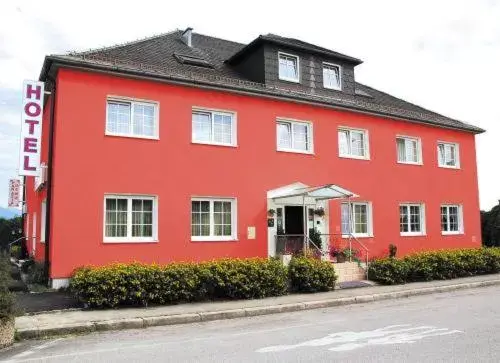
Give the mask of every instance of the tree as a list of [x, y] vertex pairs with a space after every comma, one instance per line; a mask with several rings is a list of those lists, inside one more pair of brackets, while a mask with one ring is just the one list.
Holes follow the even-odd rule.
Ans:
[[484, 246], [500, 246], [500, 204], [487, 211], [481, 211], [481, 221], [482, 239]]
[[0, 250], [7, 250], [10, 243], [16, 240], [22, 236], [21, 217], [15, 217], [17, 218], [7, 219], [0, 218]]

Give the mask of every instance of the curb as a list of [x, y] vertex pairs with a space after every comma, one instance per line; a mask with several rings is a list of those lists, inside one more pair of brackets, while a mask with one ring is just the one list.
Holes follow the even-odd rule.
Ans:
[[385, 300], [395, 299], [468, 289], [500, 285], [500, 279], [476, 282], [456, 284], [432, 287], [405, 290], [367, 295], [362, 295], [324, 300], [246, 308], [208, 312], [156, 316], [152, 317], [119, 319], [60, 325], [56, 327], [42, 327], [17, 330], [18, 339], [33, 339], [51, 336], [88, 333], [99, 331], [107, 331], [129, 329], [135, 329], [151, 327], [204, 322], [209, 321], [222, 320], [246, 317], [250, 317], [281, 313], [357, 304], [367, 303]]

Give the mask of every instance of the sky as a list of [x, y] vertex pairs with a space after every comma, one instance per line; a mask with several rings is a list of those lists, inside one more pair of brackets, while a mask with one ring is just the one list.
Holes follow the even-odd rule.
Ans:
[[8, 179], [17, 175], [18, 151], [21, 120], [21, 88], [23, 79], [38, 79], [45, 55], [112, 45], [192, 26], [196, 32], [244, 43], [248, 43], [260, 34], [273, 33], [306, 41], [362, 59], [364, 63], [356, 68], [356, 80], [434, 111], [485, 128], [487, 132], [476, 137], [479, 181], [480, 203], [482, 209], [489, 209], [498, 203], [500, 198], [500, 106], [500, 65], [500, 0], [405, 1], [393, 0], [308, 1], [299, 4], [296, 0], [290, 3], [254, 0], [248, 2], [198, 0], [182, 1], [158, 1], [142, 0], [138, 2], [114, 1], [60, 1], [2, 0], [0, 4], [0, 206], [7, 206]]

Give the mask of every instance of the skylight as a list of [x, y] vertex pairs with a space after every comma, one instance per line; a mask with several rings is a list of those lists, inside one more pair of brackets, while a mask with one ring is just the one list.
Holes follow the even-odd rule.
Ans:
[[185, 55], [176, 53], [174, 55], [175, 57], [180, 63], [188, 65], [199, 66], [197, 67], [213, 68], [213, 66], [211, 63], [204, 59], [199, 57], [189, 55]]

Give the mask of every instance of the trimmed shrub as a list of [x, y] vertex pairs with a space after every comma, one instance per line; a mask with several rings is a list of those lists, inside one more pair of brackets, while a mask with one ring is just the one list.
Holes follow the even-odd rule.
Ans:
[[372, 262], [369, 267], [369, 277], [374, 281], [384, 284], [399, 284], [409, 282], [437, 280], [451, 279], [455, 278], [500, 272], [500, 248], [479, 248], [477, 249], [467, 249], [443, 250], [428, 252], [422, 252], [407, 256], [401, 259], [389, 258], [378, 259]]
[[84, 267], [76, 270], [70, 285], [72, 290], [79, 300], [91, 307], [114, 307], [121, 305], [171, 304], [175, 303], [215, 299], [244, 299], [261, 298], [286, 294], [287, 290], [287, 270], [278, 260], [254, 258], [256, 259], [229, 259], [200, 263], [174, 263], [166, 265], [149, 265], [137, 263], [129, 264], [116, 264], [100, 267]]
[[295, 292], [306, 292], [310, 293], [314, 292], [327, 291], [334, 289], [336, 278], [334, 268], [332, 263], [328, 261], [323, 261], [314, 258], [300, 257], [293, 257], [288, 267], [288, 274], [291, 286], [291, 290]]
[[14, 318], [15, 312], [14, 300], [13, 295], [9, 291], [8, 286], [11, 279], [10, 274], [10, 269], [11, 269], [9, 260], [6, 255], [1, 254], [0, 257], [0, 325]]

